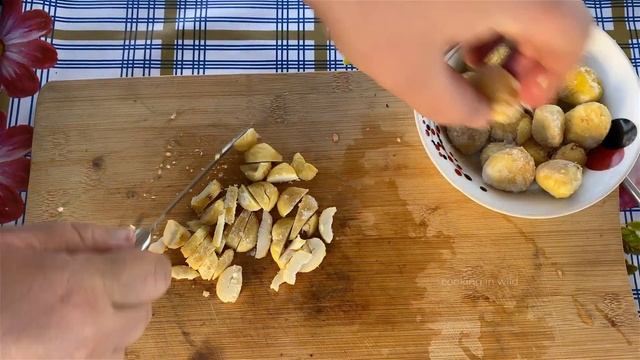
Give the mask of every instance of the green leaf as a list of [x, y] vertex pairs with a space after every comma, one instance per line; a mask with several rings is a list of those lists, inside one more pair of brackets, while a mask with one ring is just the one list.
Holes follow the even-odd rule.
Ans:
[[638, 267], [630, 263], [625, 259], [626, 267], [628, 276], [634, 274], [637, 270], [638, 272]]
[[[624, 252], [628, 254], [640, 254], [640, 237], [638, 234], [638, 232], [628, 227], [622, 227], [621, 232]], [[634, 224], [633, 222], [628, 225]]]
[[640, 231], [640, 221], [632, 221], [634, 222], [629, 222], [627, 225], [628, 228], [636, 231]]

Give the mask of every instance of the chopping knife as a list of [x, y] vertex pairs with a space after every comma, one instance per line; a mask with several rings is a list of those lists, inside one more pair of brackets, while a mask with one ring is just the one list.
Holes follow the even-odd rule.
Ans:
[[245, 129], [233, 138], [226, 144], [222, 148], [218, 153], [216, 153], [213, 159], [176, 197], [153, 222], [149, 227], [143, 228], [136, 228], [135, 233], [135, 246], [143, 251], [148, 248], [152, 241], [152, 236], [159, 224], [163, 222], [172, 209], [181, 201], [192, 188], [200, 182], [219, 161], [232, 147], [236, 141], [242, 137], [250, 129]]

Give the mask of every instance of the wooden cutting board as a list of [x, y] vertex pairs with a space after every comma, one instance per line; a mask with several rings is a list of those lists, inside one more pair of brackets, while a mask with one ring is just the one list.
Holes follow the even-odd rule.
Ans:
[[[194, 175], [188, 168], [200, 169], [223, 144], [244, 127], [253, 126], [289, 159], [298, 150], [321, 170], [318, 177], [307, 185], [322, 207], [337, 206], [334, 240], [320, 269], [299, 276], [295, 287], [284, 285], [278, 295], [268, 289], [277, 268], [271, 259], [256, 260], [241, 254], [234, 262], [243, 266], [244, 286], [237, 304], [221, 304], [215, 296], [215, 283], [204, 281], [175, 281], [166, 296], [154, 304], [154, 317], [145, 335], [127, 351], [129, 359], [379, 359], [538, 359], [639, 358], [640, 330], [624, 269], [619, 228], [616, 192], [588, 210], [561, 219], [532, 221], [510, 218], [482, 208], [451, 187], [430, 163], [420, 143], [410, 108], [360, 73], [318, 73], [312, 74], [123, 79], [50, 83], [39, 96], [27, 217], [30, 222], [58, 219], [127, 225], [140, 218], [150, 221]], [[231, 154], [212, 175], [228, 185], [241, 181], [238, 154]], [[192, 217], [185, 203], [172, 216], [183, 222]], [[164, 161], [168, 144], [174, 153], [158, 179], [158, 165]], [[203, 298], [203, 289], [213, 294]]]

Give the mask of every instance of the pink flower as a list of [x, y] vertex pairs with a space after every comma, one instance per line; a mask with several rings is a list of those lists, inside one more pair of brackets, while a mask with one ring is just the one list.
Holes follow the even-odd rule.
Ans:
[[0, 89], [4, 89], [9, 97], [25, 97], [33, 95], [39, 90], [39, 81], [34, 69], [46, 69], [54, 66], [57, 61], [57, 52], [53, 46], [39, 38], [52, 30], [52, 18], [45, 12], [41, 10], [32, 10], [22, 13], [22, 0], [3, 0], [0, 17]]
[[0, 224], [16, 220], [21, 216], [24, 210], [24, 203], [19, 192], [27, 189], [30, 166], [30, 160], [24, 156], [31, 151], [33, 128], [27, 125], [20, 125], [6, 129], [6, 114], [0, 111]]
[[[629, 193], [624, 186], [620, 186], [620, 209], [627, 209], [639, 206], [639, 205], [634, 196]], [[635, 183], [636, 185], [640, 186], [640, 160], [634, 166], [628, 175], [629, 179]]]
[[620, 210], [624, 210], [639, 206], [638, 205], [638, 203], [633, 196], [628, 191], [624, 186], [620, 186], [619, 190], [619, 194]]

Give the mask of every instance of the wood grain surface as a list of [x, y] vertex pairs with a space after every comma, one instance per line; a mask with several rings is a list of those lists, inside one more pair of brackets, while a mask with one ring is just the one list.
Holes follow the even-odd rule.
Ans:
[[[295, 287], [284, 285], [276, 295], [268, 287], [278, 268], [272, 260], [239, 255], [234, 262], [243, 266], [244, 286], [237, 304], [222, 304], [216, 299], [214, 281], [175, 281], [166, 296], [154, 303], [154, 315], [145, 335], [126, 352], [129, 359], [429, 359], [639, 359], [640, 327], [630, 295], [622, 254], [616, 192], [591, 208], [571, 216], [550, 220], [522, 220], [500, 215], [475, 204], [448, 184], [431, 164], [420, 143], [410, 108], [359, 73], [317, 73], [313, 74], [143, 78], [49, 83], [41, 93], [38, 105], [27, 216], [29, 223], [55, 219], [126, 225], [141, 219], [147, 223], [194, 177], [188, 168], [200, 169], [218, 149], [243, 127], [252, 126], [288, 159], [298, 150], [321, 170], [318, 177], [307, 184], [322, 207], [336, 206], [335, 238], [320, 269], [299, 276]], [[233, 153], [211, 175], [227, 185], [240, 182], [239, 155]], [[164, 161], [167, 144], [172, 146], [171, 168], [158, 175], [158, 166]], [[193, 217], [184, 202], [172, 216], [183, 222]], [[203, 298], [203, 289], [213, 294]], [[184, 261], [173, 255], [174, 263]]]

